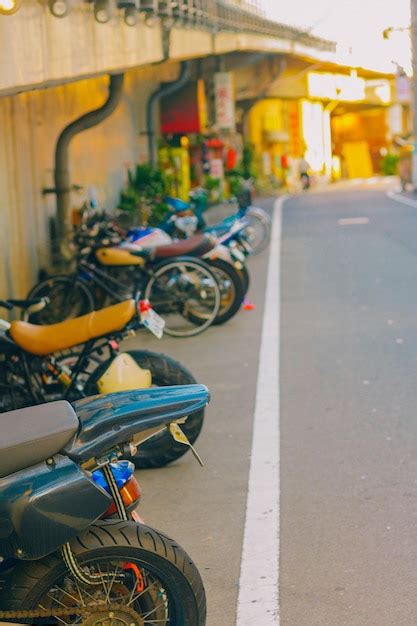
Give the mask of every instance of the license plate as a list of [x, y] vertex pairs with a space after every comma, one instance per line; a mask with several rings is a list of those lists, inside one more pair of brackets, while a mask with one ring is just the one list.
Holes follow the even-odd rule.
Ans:
[[142, 314], [141, 320], [145, 327], [151, 332], [158, 338], [160, 339], [162, 338], [165, 325], [165, 320], [160, 316], [154, 311], [154, 310], [150, 309]]

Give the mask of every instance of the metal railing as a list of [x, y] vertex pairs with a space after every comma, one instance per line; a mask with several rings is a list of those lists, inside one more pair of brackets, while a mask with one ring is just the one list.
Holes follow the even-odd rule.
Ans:
[[293, 40], [310, 47], [322, 50], [335, 51], [335, 43], [322, 39], [302, 30], [276, 22], [265, 17], [262, 11], [250, 3], [233, 3], [226, 0], [139, 0], [139, 10], [143, 13], [160, 18], [168, 23], [204, 28], [213, 32], [228, 31], [252, 33]]

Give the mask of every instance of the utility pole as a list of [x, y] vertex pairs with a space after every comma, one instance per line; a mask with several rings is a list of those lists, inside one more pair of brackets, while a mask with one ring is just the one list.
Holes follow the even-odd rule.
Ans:
[[410, 0], [411, 18], [411, 37], [412, 59], [413, 76], [412, 79], [412, 94], [413, 128], [414, 146], [412, 166], [412, 179], [413, 187], [417, 190], [417, 0]]

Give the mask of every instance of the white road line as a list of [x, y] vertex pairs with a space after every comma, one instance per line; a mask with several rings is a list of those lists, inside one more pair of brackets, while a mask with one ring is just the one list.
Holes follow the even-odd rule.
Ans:
[[338, 224], [342, 226], [359, 225], [364, 225], [369, 224], [369, 218], [365, 217], [354, 217], [350, 218], [342, 218], [338, 220]]
[[270, 251], [259, 363], [247, 503], [243, 546], [242, 553], [236, 626], [279, 626], [279, 541], [280, 519], [280, 484], [279, 467], [280, 445], [280, 402], [279, 379], [280, 325], [280, 273], [281, 251], [281, 212], [285, 197], [278, 199], [275, 204], [270, 246]]
[[417, 202], [411, 199], [398, 194], [392, 191], [387, 191], [386, 194], [389, 198], [400, 203], [413, 207], [413, 208], [417, 208]]

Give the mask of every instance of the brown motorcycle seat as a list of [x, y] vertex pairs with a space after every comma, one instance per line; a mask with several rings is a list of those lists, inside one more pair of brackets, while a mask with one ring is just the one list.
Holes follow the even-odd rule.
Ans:
[[17, 345], [27, 352], [41, 356], [70, 348], [115, 331], [122, 330], [133, 317], [136, 311], [136, 305], [135, 300], [131, 299], [76, 318], [49, 325], [36, 325], [20, 321], [11, 321], [10, 335]]
[[198, 234], [186, 239], [162, 246], [157, 246], [154, 250], [154, 258], [157, 259], [168, 258], [178, 256], [189, 256], [200, 257], [209, 252], [216, 246], [216, 241], [210, 236], [202, 234]]

